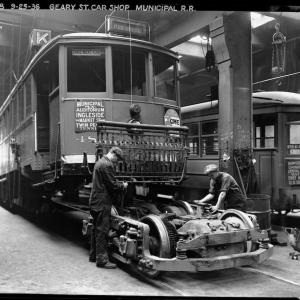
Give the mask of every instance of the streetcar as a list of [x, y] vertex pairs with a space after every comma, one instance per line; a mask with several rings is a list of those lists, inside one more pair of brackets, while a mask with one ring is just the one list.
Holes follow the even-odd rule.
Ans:
[[[271, 207], [274, 211], [289, 213], [292, 209], [300, 207], [300, 140], [299, 136], [300, 128], [300, 96], [298, 93], [279, 91], [263, 91], [259, 92], [254, 92], [252, 96], [253, 110], [253, 153], [255, 161], [255, 167], [257, 183], [257, 193], [271, 195]], [[189, 179], [183, 184], [182, 189], [189, 189], [190, 193], [190, 197], [198, 197], [205, 193], [208, 188], [208, 179], [204, 176], [203, 171], [204, 166], [209, 163], [214, 163], [219, 164], [218, 133], [218, 99], [214, 101], [187, 106], [181, 108], [182, 118], [183, 124], [189, 127], [189, 142], [190, 154], [187, 166], [187, 172]], [[245, 190], [250, 185], [245, 181]]]
[[272, 255], [272, 245], [268, 243], [266, 232], [259, 229], [255, 216], [234, 210], [230, 210], [211, 215], [209, 207], [195, 206], [179, 198], [174, 189], [184, 180], [188, 153], [187, 142], [188, 128], [181, 125], [178, 73], [178, 56], [175, 52], [150, 42], [148, 24], [110, 16], [106, 18], [106, 33], [76, 33], [59, 35], [41, 47], [32, 59], [0, 109], [0, 150], [1, 158], [0, 173], [1, 203], [13, 212], [19, 209], [45, 215], [54, 205], [87, 212], [87, 219], [83, 220], [82, 233], [89, 237], [91, 226], [88, 203], [93, 167], [97, 159], [108, 152], [113, 145], [123, 149], [125, 160], [116, 165], [116, 175], [119, 180], [129, 181], [128, 190], [115, 196], [108, 239], [111, 255], [119, 261], [133, 265], [150, 277], [155, 277], [162, 271], [208, 271], [261, 262]]

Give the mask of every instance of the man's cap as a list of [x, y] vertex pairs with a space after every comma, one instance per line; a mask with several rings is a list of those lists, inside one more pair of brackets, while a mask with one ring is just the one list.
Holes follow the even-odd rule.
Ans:
[[206, 166], [205, 166], [204, 170], [204, 174], [208, 174], [212, 172], [218, 171], [218, 166], [214, 164], [210, 164]]
[[124, 158], [123, 151], [118, 147], [115, 146], [111, 148], [110, 152], [116, 154], [116, 156], [117, 156], [119, 160], [124, 160]]

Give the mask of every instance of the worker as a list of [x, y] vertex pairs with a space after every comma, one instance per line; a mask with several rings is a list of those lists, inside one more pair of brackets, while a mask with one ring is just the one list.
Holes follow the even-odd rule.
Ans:
[[241, 191], [241, 189], [234, 178], [229, 174], [225, 172], [220, 172], [217, 166], [213, 164], [209, 164], [204, 169], [204, 173], [210, 177], [210, 185], [209, 192], [203, 199], [193, 201], [197, 204], [203, 204], [208, 202], [216, 197], [218, 202], [212, 206], [212, 213], [216, 212], [224, 205], [225, 210], [230, 208], [239, 210], [246, 211], [246, 199], [245, 195]]
[[129, 110], [131, 119], [127, 122], [130, 123], [142, 124], [141, 123], [141, 117], [140, 115], [141, 111], [141, 107], [137, 104], [133, 104], [131, 105]]
[[106, 237], [108, 233], [110, 225], [110, 219], [113, 197], [114, 199], [114, 193], [119, 190], [126, 189], [129, 183], [118, 181], [115, 176], [114, 164], [116, 164], [119, 160], [123, 160], [123, 151], [118, 147], [112, 147], [109, 152], [96, 162], [93, 173], [92, 188], [89, 200], [90, 209], [90, 213], [93, 218], [93, 227], [91, 240], [89, 261], [96, 262], [96, 267], [110, 268], [108, 269], [116, 268], [115, 264], [110, 262], [108, 257]]

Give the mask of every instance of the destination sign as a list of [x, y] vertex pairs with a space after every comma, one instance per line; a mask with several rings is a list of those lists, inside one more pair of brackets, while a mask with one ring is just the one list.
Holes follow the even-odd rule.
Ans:
[[100, 56], [104, 54], [104, 49], [73, 49], [72, 52], [72, 56]]
[[117, 17], [113, 17], [109, 16], [110, 17], [106, 17], [106, 21], [107, 25], [106, 27], [107, 33], [117, 34], [121, 35], [130, 36], [136, 36], [140, 38], [149, 39], [149, 24], [143, 22], [130, 20]]
[[292, 161], [287, 161], [287, 168], [288, 184], [291, 185], [300, 185], [300, 160], [294, 160]]
[[75, 132], [97, 131], [97, 122], [105, 120], [105, 106], [103, 101], [101, 100], [77, 100], [75, 106]]
[[300, 144], [288, 144], [287, 146], [287, 150], [290, 155], [299, 155], [300, 153]]

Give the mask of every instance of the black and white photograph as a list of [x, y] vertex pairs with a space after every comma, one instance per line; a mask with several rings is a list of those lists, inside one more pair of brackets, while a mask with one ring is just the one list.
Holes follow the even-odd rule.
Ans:
[[19, 297], [73, 297], [108, 296], [148, 298], [197, 297], [300, 298], [300, 6], [238, 9], [202, 9], [200, 3], [141, 3], [82, 1], [59, 3], [46, 3], [37, 2], [0, 2], [0, 298]]

